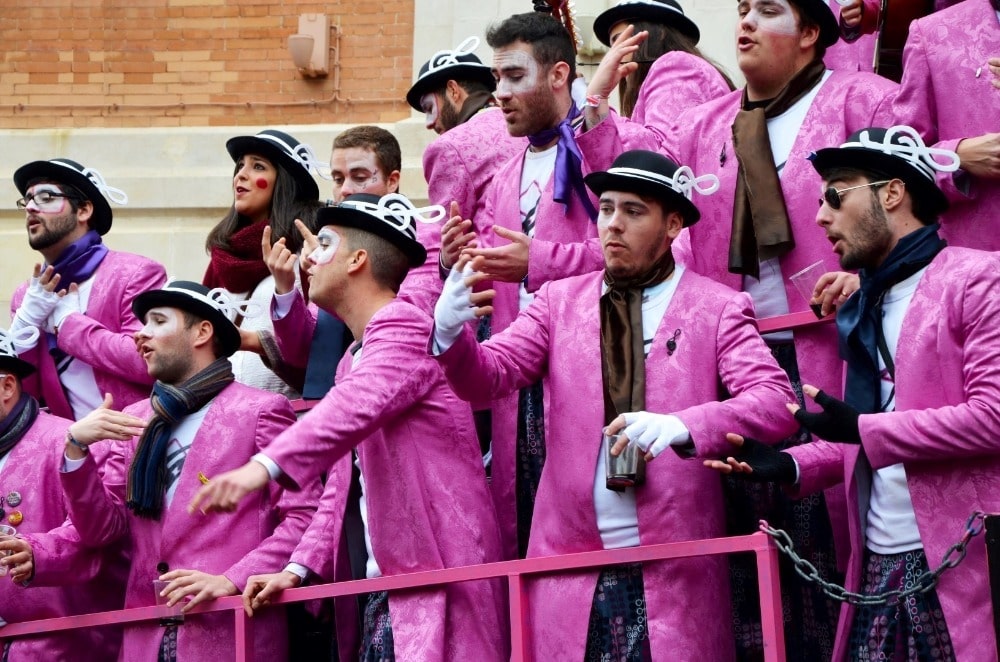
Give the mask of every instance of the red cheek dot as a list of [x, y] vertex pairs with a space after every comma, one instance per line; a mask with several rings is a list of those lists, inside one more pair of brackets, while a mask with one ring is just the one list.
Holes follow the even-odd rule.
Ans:
[[256, 186], [261, 189], [266, 189], [268, 188], [268, 184], [267, 180], [263, 178], [260, 178], [256, 180]]

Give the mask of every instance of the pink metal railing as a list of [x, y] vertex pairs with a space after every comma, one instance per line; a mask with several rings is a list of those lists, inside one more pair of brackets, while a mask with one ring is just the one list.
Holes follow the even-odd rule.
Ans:
[[[405, 574], [292, 589], [273, 600], [272, 604], [287, 604], [316, 599], [419, 587], [430, 587], [448, 583], [504, 577], [508, 580], [512, 654], [511, 661], [522, 662], [531, 661], [527, 604], [525, 598], [525, 579], [532, 576], [611, 565], [687, 557], [745, 552], [756, 554], [765, 656], [766, 662], [780, 662], [785, 660], [777, 550], [770, 537], [761, 532], [750, 535], [682, 542], [536, 558]], [[170, 615], [166, 606], [145, 607], [10, 624], [0, 629], [0, 640], [85, 627], [153, 621]], [[252, 620], [246, 616], [240, 596], [231, 596], [195, 607], [189, 614], [232, 611], [235, 622], [235, 655], [238, 662], [254, 662]]]
[[[611, 565], [706, 555], [752, 552], [756, 554], [765, 656], [765, 662], [779, 662], [785, 659], [779, 583], [777, 549], [766, 534], [756, 533], [751, 535], [663, 544], [503, 562], [398, 575], [292, 589], [272, 600], [272, 604], [287, 604], [317, 599], [502, 577], [507, 578], [511, 629], [512, 661], [524, 662], [531, 659], [527, 603], [525, 599], [525, 577]], [[168, 615], [166, 606], [144, 607], [11, 624], [0, 629], [0, 640], [85, 627], [131, 623], [156, 620]], [[219, 599], [193, 609], [191, 614], [230, 611], [234, 613], [236, 658], [238, 662], [254, 661], [252, 622], [245, 614], [240, 596]], [[818, 320], [810, 310], [758, 320], [761, 334], [833, 322], [833, 315]], [[292, 403], [296, 412], [306, 412], [316, 404], [317, 400], [297, 400]]]

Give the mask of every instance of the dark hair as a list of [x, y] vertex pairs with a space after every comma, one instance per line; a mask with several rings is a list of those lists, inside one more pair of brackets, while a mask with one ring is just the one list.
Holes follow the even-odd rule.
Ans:
[[[195, 325], [204, 321], [210, 321], [205, 318], [186, 310], [180, 309], [183, 318], [185, 329], [190, 329]], [[221, 339], [219, 335], [216, 331], [213, 323], [212, 349], [216, 358], [224, 357], [224, 352]]]
[[[468, 94], [485, 93], [492, 94], [493, 89], [480, 79], [456, 79], [456, 83]], [[441, 87], [438, 91], [442, 93], [446, 89], [446, 85]]]
[[[919, 191], [911, 187], [909, 183], [894, 175], [875, 170], [844, 167], [840, 168], [832, 168], [822, 175], [824, 181], [847, 180], [862, 177], [869, 182], [897, 179], [903, 180], [909, 194], [911, 214], [923, 225], [929, 225], [938, 221], [938, 215], [934, 209], [934, 205], [927, 200]], [[871, 195], [877, 202], [877, 191], [879, 187], [870, 187]]]
[[569, 81], [573, 81], [576, 77], [574, 44], [572, 38], [559, 20], [548, 14], [536, 12], [514, 15], [499, 23], [491, 26], [486, 33], [486, 39], [489, 46], [494, 49], [506, 47], [519, 41], [531, 45], [534, 59], [548, 68], [559, 62], [565, 62], [569, 67]]
[[379, 127], [370, 125], [360, 125], [346, 130], [335, 137], [333, 144], [333, 149], [340, 149], [359, 148], [366, 149], [375, 153], [377, 163], [387, 178], [393, 171], [402, 171], [401, 149], [398, 141], [392, 133]]
[[814, 45], [815, 49], [815, 59], [822, 60], [828, 47], [822, 43], [822, 31], [820, 23], [806, 12], [806, 11], [793, 0], [790, 4], [799, 15], [799, 19], [798, 26], [801, 31], [810, 28], [815, 28], [817, 32], [817, 40]]
[[[294, 220], [313, 213], [318, 202], [296, 200], [297, 185], [293, 177], [284, 168], [268, 160], [276, 170], [276, 179], [272, 194], [269, 222], [272, 229], [272, 243], [284, 238], [287, 246], [292, 252], [296, 252], [302, 247], [302, 237], [294, 225]], [[206, 240], [206, 251], [211, 252], [214, 247], [227, 251], [233, 250], [229, 240], [238, 230], [250, 224], [250, 219], [238, 213], [233, 205], [222, 220], [211, 229]], [[234, 177], [239, 167], [238, 160], [234, 167]]]
[[731, 92], [735, 87], [733, 82], [718, 63], [702, 54], [692, 39], [675, 28], [662, 23], [647, 21], [634, 21], [635, 32], [648, 31], [649, 37], [640, 44], [638, 49], [633, 55], [633, 61], [638, 62], [638, 69], [620, 81], [619, 90], [621, 101], [621, 114], [629, 118], [633, 113], [640, 89], [656, 59], [669, 52], [680, 51], [691, 54], [703, 59], [715, 68], [725, 80]]
[[349, 250], [364, 249], [367, 253], [373, 277], [378, 284], [398, 293], [401, 284], [409, 271], [409, 260], [402, 250], [387, 240], [375, 234], [351, 227], [338, 226], [337, 231], [342, 235]]

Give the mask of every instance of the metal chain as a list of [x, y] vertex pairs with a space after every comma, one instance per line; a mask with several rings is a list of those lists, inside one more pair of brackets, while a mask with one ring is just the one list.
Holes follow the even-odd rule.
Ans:
[[851, 592], [844, 587], [823, 579], [814, 565], [794, 552], [792, 541], [788, 533], [783, 530], [773, 528], [764, 520], [760, 520], [760, 530], [772, 537], [777, 547], [792, 560], [796, 572], [806, 580], [818, 584], [826, 595], [836, 600], [854, 605], [872, 605], [895, 604], [909, 596], [918, 593], [926, 593], [936, 586], [939, 578], [945, 571], [958, 565], [965, 559], [969, 542], [983, 531], [985, 514], [981, 511], [975, 511], [967, 519], [965, 532], [959, 541], [952, 545], [944, 554], [941, 564], [935, 569], [922, 573], [912, 587], [904, 590], [891, 590], [877, 595], [867, 595]]

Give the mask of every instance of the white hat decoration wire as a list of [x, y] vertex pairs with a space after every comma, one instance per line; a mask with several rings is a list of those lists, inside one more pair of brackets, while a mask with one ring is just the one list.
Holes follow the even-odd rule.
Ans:
[[[904, 159], [919, 170], [932, 181], [935, 179], [935, 172], [954, 172], [960, 167], [960, 159], [954, 151], [927, 146], [918, 132], [910, 126], [896, 125], [886, 130], [883, 141], [872, 140], [868, 131], [861, 131], [858, 142], [843, 143], [842, 148], [858, 147], [880, 151], [886, 154]], [[943, 163], [935, 157], [943, 157], [947, 162]], [[900, 143], [892, 142], [895, 137]]]
[[17, 357], [20, 352], [30, 349], [36, 345], [40, 334], [39, 328], [32, 326], [25, 326], [13, 331], [0, 328], [0, 355], [12, 357]]
[[420, 208], [415, 207], [407, 197], [401, 194], [395, 193], [383, 196], [378, 203], [374, 204], [358, 200], [344, 200], [338, 206], [356, 209], [373, 215], [415, 240], [415, 229], [409, 222], [411, 219], [416, 222], [427, 223], [438, 223], [445, 219], [447, 213], [444, 207], [440, 205], [432, 205]]

